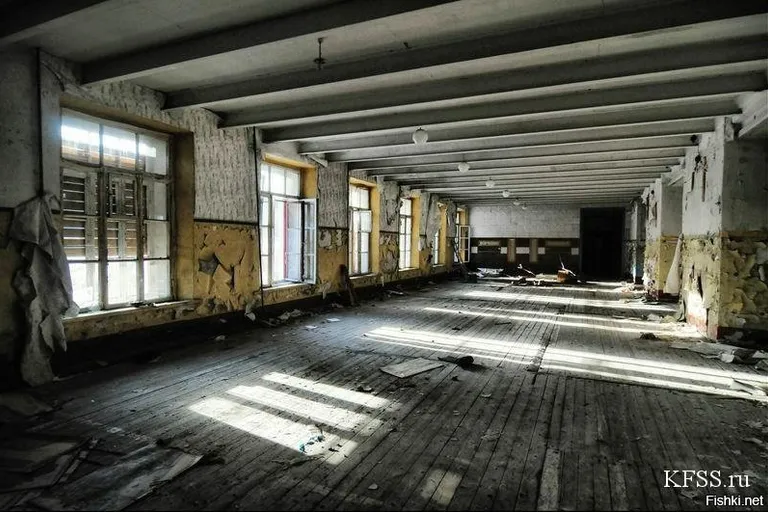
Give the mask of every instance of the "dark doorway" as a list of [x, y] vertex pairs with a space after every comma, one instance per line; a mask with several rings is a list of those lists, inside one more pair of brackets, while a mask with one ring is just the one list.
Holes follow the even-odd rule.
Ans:
[[625, 216], [625, 208], [581, 208], [581, 250], [581, 269], [584, 276], [588, 279], [620, 279], [622, 275], [622, 256]]

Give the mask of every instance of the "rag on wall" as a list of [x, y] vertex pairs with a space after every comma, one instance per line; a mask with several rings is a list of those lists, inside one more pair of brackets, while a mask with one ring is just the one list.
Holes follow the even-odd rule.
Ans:
[[66, 339], [62, 320], [64, 316], [75, 316], [79, 309], [72, 298], [72, 286], [67, 259], [58, 232], [54, 223], [50, 205], [53, 196], [47, 195], [24, 202], [15, 208], [8, 237], [19, 244], [22, 257], [26, 265], [14, 275], [13, 285], [24, 307], [27, 324], [27, 331], [21, 356], [21, 375], [25, 382], [33, 386], [49, 382], [54, 378], [50, 360], [55, 349], [66, 351]]

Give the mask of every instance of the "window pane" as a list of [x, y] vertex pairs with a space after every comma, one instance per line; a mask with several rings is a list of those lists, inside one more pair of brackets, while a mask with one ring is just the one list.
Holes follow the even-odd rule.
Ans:
[[270, 225], [270, 216], [269, 197], [263, 196], [260, 199], [259, 225], [266, 226]]
[[261, 257], [261, 269], [262, 285], [267, 286], [271, 285], [269, 265], [269, 256], [265, 255]]
[[62, 238], [64, 248], [67, 259], [71, 261], [98, 260], [98, 217], [88, 217], [76, 218], [64, 217], [63, 221]]
[[360, 228], [362, 232], [366, 233], [370, 233], [372, 230], [372, 215], [370, 210], [360, 210]]
[[285, 194], [285, 174], [284, 169], [278, 166], [270, 166], [270, 188], [269, 190], [273, 193], [282, 195]]
[[144, 225], [144, 235], [145, 239], [144, 252], [144, 258], [167, 258], [170, 256], [169, 247], [169, 223], [156, 221], [146, 221]]
[[98, 177], [96, 172], [85, 172], [68, 169], [64, 169], [62, 175], [62, 207], [65, 214], [70, 213], [84, 215], [98, 215], [98, 192], [97, 185]]
[[293, 281], [301, 281], [301, 275], [302, 238], [303, 230], [301, 214], [302, 204], [298, 202], [291, 202], [286, 203], [287, 209], [287, 227], [286, 234], [287, 236], [285, 254], [286, 268], [286, 278]]
[[360, 207], [364, 209], [370, 209], [370, 190], [365, 187], [360, 187]]
[[135, 133], [123, 129], [107, 126], [103, 126], [103, 164], [107, 166], [117, 167], [123, 169], [134, 170], [136, 166], [136, 137]]
[[107, 245], [108, 259], [137, 259], [137, 240], [136, 221], [125, 221], [108, 221], [106, 224]]
[[412, 211], [412, 203], [410, 199], [402, 199], [401, 201], [400, 214], [403, 215], [410, 216]]
[[64, 114], [62, 117], [61, 134], [62, 144], [61, 150], [62, 158], [73, 160], [89, 164], [99, 165], [99, 124], [94, 122]]
[[269, 164], [261, 163], [259, 170], [259, 191], [265, 193], [270, 191], [270, 168]]
[[138, 170], [154, 174], [167, 175], [168, 171], [168, 141], [163, 139], [143, 134], [139, 134], [139, 153]]
[[90, 309], [97, 308], [99, 304], [99, 292], [100, 288], [99, 281], [99, 267], [98, 263], [69, 263], [69, 267], [73, 288], [73, 297], [76, 304], [82, 309]]
[[286, 181], [286, 187], [285, 194], [290, 196], [299, 197], [300, 195], [300, 176], [301, 176], [299, 171], [286, 169], [285, 171]]
[[369, 272], [369, 254], [366, 252], [360, 254], [360, 268], [359, 272], [360, 274], [364, 274]]
[[285, 280], [285, 246], [286, 242], [285, 207], [285, 202], [275, 200], [273, 203], [273, 219], [272, 254], [271, 265], [272, 267], [271, 278], [272, 283]]
[[311, 282], [315, 282], [316, 274], [316, 269], [315, 258], [317, 242], [316, 241], [316, 203], [313, 201], [307, 201], [303, 203], [304, 219], [304, 237], [303, 244], [304, 260], [303, 279]]
[[138, 298], [137, 291], [137, 262], [109, 262], [108, 267], [108, 304], [115, 305], [136, 302]]
[[166, 299], [171, 297], [170, 269], [170, 260], [153, 260], [144, 262], [144, 301], [150, 301], [162, 299]]
[[112, 216], [136, 216], [136, 187], [135, 180], [132, 178], [117, 176], [111, 176], [109, 182], [107, 201], [107, 215]]
[[153, 180], [145, 180], [143, 185], [144, 189], [145, 212], [147, 218], [159, 220], [168, 220], [168, 193], [166, 183]]

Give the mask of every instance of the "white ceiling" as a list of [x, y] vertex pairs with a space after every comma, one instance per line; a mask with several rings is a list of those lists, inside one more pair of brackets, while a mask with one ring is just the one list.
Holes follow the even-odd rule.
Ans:
[[[347, 0], [339, 3], [326, 0], [94, 0], [91, 7], [37, 22], [8, 35], [0, 22], [0, 39], [37, 47], [82, 64], [87, 80], [126, 80], [168, 93], [167, 108], [205, 107], [223, 116], [222, 126], [257, 126], [268, 143], [292, 143], [302, 153], [314, 153], [330, 161], [347, 161], [352, 168], [468, 202], [503, 202], [500, 189], [487, 189], [483, 183], [490, 176], [528, 202], [571, 202], [584, 205], [624, 202], [668, 171], [702, 132], [711, 131], [716, 116], [739, 116], [744, 99], [768, 88], [768, 6], [757, 1], [683, 0], [458, 0], [445, 2], [425, 0]], [[421, 147], [412, 143], [411, 132], [419, 126], [429, 130], [432, 141]], [[324, 69], [316, 69], [319, 36], [323, 38]], [[455, 168], [460, 161], [470, 162], [471, 171], [460, 175]]]

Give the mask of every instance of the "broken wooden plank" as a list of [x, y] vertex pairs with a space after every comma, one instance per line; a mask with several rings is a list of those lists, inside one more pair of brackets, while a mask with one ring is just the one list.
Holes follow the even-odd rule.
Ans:
[[444, 366], [442, 363], [440, 363], [421, 358], [417, 358], [402, 363], [385, 366], [380, 368], [381, 371], [400, 378], [404, 378], [419, 374], [430, 370]]
[[40, 496], [32, 500], [32, 504], [50, 510], [120, 510], [150, 493], [164, 483], [169, 481], [196, 464], [202, 456], [189, 454], [180, 450], [149, 445], [133, 452], [120, 459], [115, 465], [98, 469], [79, 479], [46, 491]]

